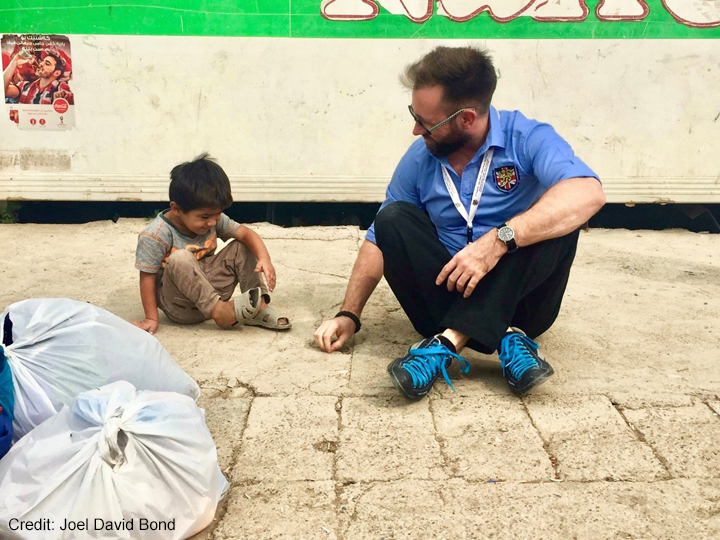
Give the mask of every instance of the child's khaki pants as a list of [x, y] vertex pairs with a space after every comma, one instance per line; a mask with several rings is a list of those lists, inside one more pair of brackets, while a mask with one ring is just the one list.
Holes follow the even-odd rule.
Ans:
[[267, 301], [268, 291], [260, 276], [254, 269], [258, 260], [243, 243], [232, 240], [223, 249], [214, 255], [198, 260], [189, 250], [178, 250], [172, 253], [168, 259], [157, 294], [158, 305], [171, 321], [181, 324], [194, 324], [208, 319], [218, 300], [228, 301], [238, 284], [243, 292], [251, 288], [260, 287]]

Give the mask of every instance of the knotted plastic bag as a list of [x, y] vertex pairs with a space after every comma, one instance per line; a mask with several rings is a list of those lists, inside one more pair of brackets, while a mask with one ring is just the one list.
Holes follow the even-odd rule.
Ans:
[[15, 441], [58, 412], [63, 406], [80, 393], [117, 381], [125, 380], [142, 390], [172, 391], [198, 399], [200, 392], [198, 385], [175, 362], [155, 337], [103, 309], [84, 302], [61, 298], [31, 299], [9, 305], [0, 317], [3, 325], [3, 347], [12, 373], [14, 392], [13, 428]]
[[[22, 438], [0, 462], [0, 537], [49, 540], [94, 538], [171, 540], [188, 538], [210, 524], [228, 485], [218, 466], [216, 448], [205, 422], [204, 413], [191, 398], [176, 393], [138, 391], [129, 383], [122, 381], [77, 396], [56, 415]], [[15, 532], [20, 521], [52, 525], [53, 529]]]

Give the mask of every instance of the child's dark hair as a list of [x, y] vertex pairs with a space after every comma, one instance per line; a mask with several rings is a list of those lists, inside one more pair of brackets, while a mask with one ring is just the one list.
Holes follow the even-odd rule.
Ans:
[[206, 152], [191, 161], [180, 164], [174, 167], [170, 174], [171, 180], [169, 190], [169, 199], [178, 205], [183, 212], [187, 212], [200, 208], [217, 208], [226, 209], [233, 203], [229, 179], [223, 170]]

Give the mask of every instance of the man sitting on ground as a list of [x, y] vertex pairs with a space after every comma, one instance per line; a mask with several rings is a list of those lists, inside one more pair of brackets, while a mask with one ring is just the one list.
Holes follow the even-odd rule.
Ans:
[[498, 111], [490, 105], [497, 81], [493, 63], [486, 53], [470, 47], [455, 48], [439, 47], [406, 69], [404, 81], [412, 91], [411, 114], [415, 122], [413, 134], [423, 136], [412, 144], [400, 162], [387, 189], [387, 194], [356, 260], [340, 312], [317, 329], [314, 340], [327, 353], [339, 349], [360, 326], [360, 314], [383, 274], [416, 330], [427, 339], [409, 347], [408, 353], [390, 363], [387, 369], [394, 384], [405, 397], [416, 400], [426, 395], [441, 373], [450, 385], [446, 370], [456, 358], [466, 373], [470, 366], [459, 354], [465, 346], [487, 354], [498, 350], [504, 376], [513, 392], [520, 395], [548, 379], [554, 371], [539, 353], [535, 339], [552, 325], [558, 314], [576, 250], [580, 227], [605, 204], [605, 197], [597, 175], [579, 159], [550, 125], [530, 120], [517, 111]]

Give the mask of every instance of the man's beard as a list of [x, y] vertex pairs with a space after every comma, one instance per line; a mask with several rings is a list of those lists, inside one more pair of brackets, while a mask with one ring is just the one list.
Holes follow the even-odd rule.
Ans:
[[423, 136], [427, 147], [430, 152], [437, 157], [445, 157], [455, 152], [465, 146], [470, 139], [470, 135], [459, 130], [453, 127], [453, 131], [442, 141], [438, 141], [430, 135]]

